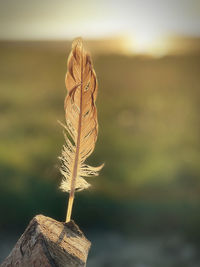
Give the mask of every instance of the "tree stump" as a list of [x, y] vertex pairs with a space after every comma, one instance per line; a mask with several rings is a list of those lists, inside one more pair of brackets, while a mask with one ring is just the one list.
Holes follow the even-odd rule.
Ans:
[[17, 242], [10, 254], [0, 266], [1, 267], [12, 267], [16, 266], [23, 267], [40, 267], [38, 266], [47, 267], [79, 267], [86, 266], [87, 257], [91, 244], [85, 237], [76, 224], [72, 221], [65, 223], [59, 222], [51, 218], [40, 215], [36, 215], [31, 221], [25, 231]]

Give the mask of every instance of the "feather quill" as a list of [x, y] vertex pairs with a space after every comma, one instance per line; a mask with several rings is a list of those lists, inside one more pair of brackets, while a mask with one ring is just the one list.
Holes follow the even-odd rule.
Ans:
[[82, 40], [79, 38], [73, 41], [71, 52], [68, 59], [68, 65], [65, 82], [68, 93], [66, 97], [64, 106], [65, 112], [66, 125], [64, 125], [66, 131], [65, 138], [65, 144], [63, 147], [62, 154], [60, 158], [62, 163], [60, 171], [62, 172], [63, 178], [60, 187], [62, 191], [69, 192], [68, 210], [67, 211], [66, 222], [70, 222], [75, 191], [79, 191], [87, 188], [91, 185], [84, 179], [86, 177], [97, 176], [99, 171], [102, 169], [103, 165], [97, 167], [93, 167], [86, 164], [85, 161], [90, 155], [93, 152], [97, 138], [98, 130], [97, 112], [95, 104], [98, 88], [96, 75], [89, 55], [85, 50], [82, 43]]

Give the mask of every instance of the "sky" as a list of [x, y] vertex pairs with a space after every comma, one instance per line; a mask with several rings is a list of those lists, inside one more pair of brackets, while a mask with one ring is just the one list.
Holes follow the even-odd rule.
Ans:
[[129, 36], [136, 36], [139, 40], [143, 38], [151, 38], [155, 36], [181, 35], [200, 36], [200, 0], [106, 0], [97, 1], [93, 0], [52, 0], [0, 0], [0, 39], [26, 40], [37, 39], [71, 39], [77, 36], [81, 36], [84, 38], [101, 38], [126, 35]]

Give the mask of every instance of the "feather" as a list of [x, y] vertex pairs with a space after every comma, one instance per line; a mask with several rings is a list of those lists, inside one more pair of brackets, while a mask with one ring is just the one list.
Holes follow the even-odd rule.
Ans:
[[79, 38], [73, 41], [71, 52], [68, 59], [68, 68], [65, 81], [68, 93], [65, 99], [65, 105], [64, 103], [66, 124], [64, 127], [66, 131], [65, 138], [65, 144], [63, 147], [62, 154], [60, 158], [62, 164], [60, 170], [63, 176], [63, 177], [60, 187], [62, 191], [69, 192], [68, 208], [67, 213], [66, 222], [70, 221], [75, 191], [79, 191], [87, 188], [91, 185], [84, 179], [86, 177], [97, 176], [99, 171], [102, 169], [103, 165], [97, 167], [93, 167], [86, 164], [85, 161], [90, 155], [93, 152], [97, 138], [98, 131], [97, 112], [95, 104], [98, 86], [95, 72], [93, 68], [90, 56], [85, 50], [82, 43], [82, 40]]

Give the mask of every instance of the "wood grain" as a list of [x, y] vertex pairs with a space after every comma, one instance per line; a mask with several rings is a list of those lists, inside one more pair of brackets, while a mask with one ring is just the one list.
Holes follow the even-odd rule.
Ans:
[[77, 225], [72, 221], [65, 223], [59, 222], [51, 218], [41, 215], [37, 215], [32, 219], [27, 228], [18, 241], [13, 249], [10, 254], [0, 266], [3, 267], [12, 267], [16, 266], [25, 267], [37, 267], [41, 266], [46, 267], [75, 267], [75, 266], [79, 267], [86, 266], [87, 257], [91, 244], [85, 237]]

